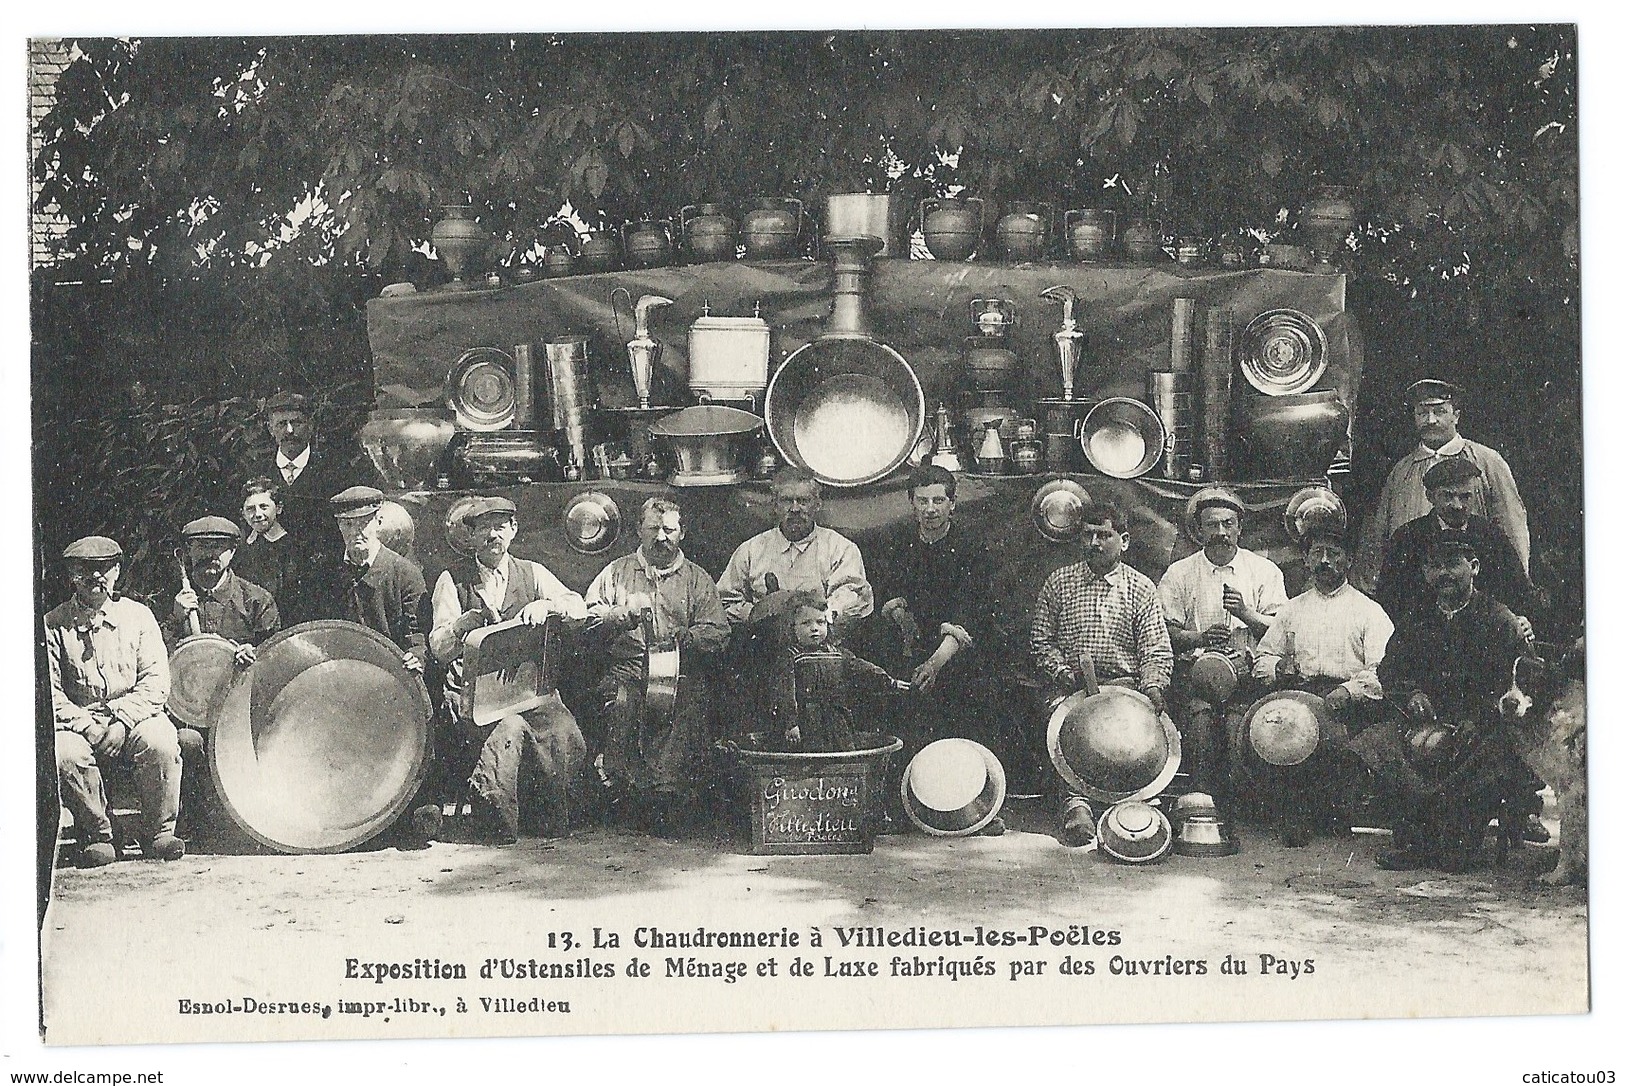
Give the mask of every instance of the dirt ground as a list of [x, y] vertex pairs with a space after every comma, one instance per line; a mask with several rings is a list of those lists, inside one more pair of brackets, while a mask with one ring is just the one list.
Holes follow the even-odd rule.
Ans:
[[[1584, 1012], [1588, 1001], [1586, 891], [1532, 888], [1530, 877], [1555, 861], [1553, 846], [1523, 846], [1499, 869], [1487, 844], [1480, 868], [1466, 875], [1378, 870], [1371, 858], [1387, 837], [1363, 832], [1288, 851], [1263, 830], [1241, 827], [1239, 855], [1130, 867], [1060, 845], [1050, 833], [1048, 803], [1009, 803], [1010, 832], [1000, 838], [881, 837], [872, 856], [769, 857], [746, 855], [728, 838], [671, 841], [598, 826], [559, 841], [526, 840], [508, 849], [440, 842], [421, 852], [386, 848], [340, 855], [194, 854], [170, 865], [133, 859], [96, 871], [60, 870], [43, 934], [45, 1003], [49, 1041], [407, 1036], [974, 1024]], [[750, 971], [776, 956], [776, 976], [721, 980], [669, 975], [669, 951], [634, 946], [635, 932], [650, 926], [668, 930], [820, 930], [827, 943], [794, 951], [682, 951], [704, 960], [742, 959]], [[1117, 932], [1116, 943], [842, 950], [834, 929], [854, 925], [976, 932]], [[182, 1001], [418, 999], [430, 1015], [183, 1014]], [[617, 967], [617, 980], [485, 981], [478, 972], [484, 960], [580, 961]], [[378, 983], [353, 979], [348, 959], [406, 963], [419, 957], [466, 964], [468, 979]], [[894, 958], [986, 958], [995, 976], [899, 980]], [[492, 995], [572, 1000], [570, 1016], [490, 1013], [477, 1000]], [[814, 992], [861, 993], [856, 983], [824, 978], [844, 960], [874, 961], [878, 972], [857, 1000], [806, 999]], [[782, 976], [797, 952], [818, 965], [817, 987]], [[1166, 975], [1162, 961], [1205, 961], [1205, 976]], [[627, 959], [637, 954], [656, 966], [651, 980], [627, 979]], [[1063, 962], [1094, 961], [1092, 976], [1063, 975]], [[125, 994], [120, 1015], [106, 1014], [109, 983]], [[1250, 963], [1246, 977], [1223, 972], [1225, 957]], [[455, 997], [475, 1004], [472, 1014], [441, 1008]], [[1012, 977], [1038, 961], [1039, 977]], [[1056, 988], [1088, 997], [1055, 1001]]]

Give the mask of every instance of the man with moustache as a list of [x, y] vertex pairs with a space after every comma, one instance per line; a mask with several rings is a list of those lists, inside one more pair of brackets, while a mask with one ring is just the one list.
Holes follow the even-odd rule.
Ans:
[[176, 861], [185, 854], [185, 845], [175, 834], [182, 770], [179, 741], [164, 708], [170, 688], [167, 655], [158, 621], [144, 604], [114, 595], [124, 554], [118, 543], [103, 536], [88, 536], [72, 543], [62, 552], [74, 595], [44, 617], [45, 636], [55, 730], [55, 757], [62, 800], [74, 818], [81, 866], [100, 867], [117, 860], [102, 778], [102, 764], [133, 768], [141, 806], [139, 844], [147, 857]]
[[[1304, 525], [1300, 541], [1311, 576], [1311, 587], [1282, 605], [1258, 646], [1253, 671], [1256, 680], [1274, 689], [1300, 689], [1323, 698], [1325, 709], [1356, 732], [1378, 708], [1384, 693], [1377, 669], [1385, 657], [1394, 626], [1380, 605], [1348, 583], [1349, 558], [1339, 520], [1330, 516], [1313, 518]], [[1310, 760], [1271, 787], [1271, 793], [1262, 797], [1285, 846], [1306, 846], [1316, 827], [1333, 829], [1352, 807], [1353, 770], [1343, 752], [1323, 743]]]
[[[235, 522], [218, 516], [206, 516], [187, 523], [181, 531], [190, 584], [174, 596], [169, 634], [172, 645], [191, 635], [190, 616], [196, 614], [200, 633], [217, 635], [234, 643], [236, 664], [248, 668], [256, 659], [256, 647], [280, 629], [278, 605], [266, 590], [236, 574], [231, 566], [241, 535]], [[202, 823], [210, 806], [207, 801], [209, 774], [206, 758], [207, 736], [199, 728], [184, 724], [176, 726], [183, 762], [182, 807], [188, 827], [186, 837]]]
[[[1056, 569], [1046, 580], [1038, 597], [1029, 634], [1035, 669], [1048, 680], [1047, 694], [1067, 694], [1087, 687], [1090, 673], [1100, 683], [1132, 687], [1146, 696], [1157, 713], [1164, 713], [1174, 660], [1169, 631], [1156, 586], [1148, 577], [1121, 562], [1130, 540], [1123, 511], [1109, 504], [1096, 504], [1081, 513], [1085, 560]], [[1063, 781], [1060, 787], [1060, 841], [1069, 846], [1082, 846], [1095, 837], [1095, 816], [1087, 801]]]
[[1282, 572], [1271, 560], [1240, 546], [1245, 508], [1236, 493], [1221, 486], [1201, 489], [1191, 500], [1193, 515], [1185, 527], [1203, 549], [1169, 565], [1157, 587], [1166, 616], [1171, 643], [1177, 655], [1175, 688], [1184, 694], [1175, 698], [1173, 715], [1183, 737], [1188, 771], [1198, 790], [1217, 795], [1228, 793], [1221, 714], [1235, 699], [1216, 705], [1204, 690], [1194, 690], [1190, 681], [1192, 661], [1205, 649], [1231, 654], [1241, 679], [1249, 681], [1254, 650], [1286, 599]]
[[1526, 636], [1533, 637], [1533, 629], [1527, 618], [1533, 608], [1535, 592], [1513, 546], [1491, 520], [1470, 511], [1482, 490], [1483, 474], [1477, 465], [1463, 457], [1444, 459], [1431, 466], [1421, 477], [1432, 511], [1399, 527], [1391, 536], [1373, 595], [1389, 614], [1396, 617], [1412, 607], [1431, 605], [1434, 594], [1427, 586], [1423, 575], [1424, 556], [1432, 541], [1444, 535], [1460, 535], [1471, 541], [1480, 566], [1474, 588], [1509, 607], [1516, 616], [1524, 616], [1520, 624]]
[[750, 721], [762, 719], [770, 706], [764, 677], [777, 647], [777, 619], [793, 591], [816, 591], [827, 601], [831, 641], [838, 644], [854, 624], [873, 612], [873, 594], [860, 550], [848, 538], [816, 522], [822, 503], [820, 483], [806, 471], [789, 464], [775, 474], [771, 486], [776, 526], [743, 542], [735, 550], [717, 583], [720, 597], [735, 635], [730, 653], [730, 700], [735, 704], [736, 725], [748, 731]]
[[425, 587], [420, 568], [381, 543], [379, 536], [379, 514], [384, 499], [381, 491], [369, 486], [353, 486], [331, 497], [329, 502], [342, 544], [342, 561], [327, 560], [316, 574], [320, 617], [345, 619], [387, 636], [402, 651], [402, 667], [421, 675], [428, 650], [419, 610]]
[[[1479, 564], [1473, 543], [1462, 535], [1442, 535], [1430, 541], [1423, 558], [1423, 576], [1433, 598], [1424, 606], [1404, 611], [1378, 673], [1399, 718], [1379, 724], [1357, 749], [1365, 753], [1385, 747], [1390, 756], [1369, 759], [1381, 778], [1394, 785], [1402, 797], [1403, 815], [1394, 829], [1394, 849], [1377, 855], [1376, 864], [1391, 871], [1434, 866], [1453, 873], [1469, 868], [1498, 799], [1516, 788], [1525, 772], [1510, 747], [1495, 704], [1526, 641], [1511, 610], [1474, 587]], [[1396, 758], [1391, 753], [1408, 749], [1408, 756]]]
[[1530, 551], [1530, 535], [1525, 507], [1509, 466], [1497, 450], [1459, 435], [1461, 387], [1445, 381], [1424, 379], [1411, 384], [1406, 394], [1419, 440], [1419, 447], [1399, 460], [1389, 474], [1374, 512], [1365, 525], [1353, 579], [1362, 589], [1371, 590], [1376, 584], [1388, 541], [1398, 528], [1431, 512], [1422, 475], [1439, 461], [1450, 458], [1464, 458], [1480, 469], [1482, 486], [1470, 500], [1470, 513], [1487, 517], [1509, 540], [1521, 569], [1527, 573]]
[[[610, 663], [599, 686], [607, 723], [603, 768], [611, 786], [646, 827], [663, 834], [692, 825], [711, 725], [713, 668], [729, 637], [728, 623], [714, 580], [686, 558], [679, 546], [684, 536], [680, 506], [658, 496], [645, 501], [639, 518], [639, 549], [608, 564], [591, 583], [585, 596], [588, 614], [599, 630], [614, 637], [609, 646]], [[648, 719], [645, 703], [649, 651], [674, 644], [679, 653], [681, 673], [676, 703], [670, 719]]]
[[463, 655], [468, 636], [485, 625], [514, 620], [537, 627], [555, 615], [577, 624], [588, 618], [585, 602], [542, 565], [512, 556], [509, 551], [517, 532], [517, 508], [511, 500], [489, 496], [472, 503], [463, 516], [475, 546], [473, 557], [455, 562], [437, 578], [432, 597], [433, 617], [428, 645], [446, 669], [439, 775], [473, 797], [479, 834], [488, 844], [507, 845], [518, 841], [522, 810], [539, 814], [545, 835], [569, 836], [571, 798], [585, 763], [585, 742], [575, 718], [554, 690], [540, 706], [481, 727], [463, 714]]
[[304, 394], [282, 391], [268, 398], [262, 406], [266, 427], [276, 446], [270, 458], [259, 458], [248, 465], [247, 477], [266, 477], [278, 481], [282, 488], [282, 520], [289, 531], [314, 551], [329, 551], [328, 536], [323, 525], [323, 509], [329, 496], [345, 485], [348, 466], [315, 440], [311, 401]]

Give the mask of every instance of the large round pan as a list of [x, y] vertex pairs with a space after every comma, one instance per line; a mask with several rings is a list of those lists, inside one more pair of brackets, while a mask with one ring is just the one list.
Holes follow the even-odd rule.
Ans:
[[769, 438], [789, 463], [802, 467], [827, 486], [854, 487], [878, 481], [905, 463], [921, 438], [926, 421], [923, 388], [908, 362], [892, 348], [864, 336], [827, 336], [798, 348], [773, 375], [765, 395], [764, 411]]
[[220, 702], [237, 671], [235, 664], [236, 645], [227, 638], [214, 634], [198, 634], [182, 640], [170, 654], [171, 687], [167, 707], [169, 714], [180, 724], [199, 730], [210, 728]]
[[225, 696], [210, 737], [210, 769], [218, 793], [232, 819], [252, 837], [277, 850], [290, 853], [336, 852], [364, 843], [388, 827], [414, 797], [426, 770], [432, 709], [423, 682], [401, 665], [402, 652], [389, 639], [358, 624], [322, 619], [290, 628], [260, 646], [254, 665], [236, 676]]

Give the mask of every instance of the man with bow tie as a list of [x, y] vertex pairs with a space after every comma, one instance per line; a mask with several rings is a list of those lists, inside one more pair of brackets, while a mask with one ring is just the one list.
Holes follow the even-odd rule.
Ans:
[[1493, 522], [1510, 542], [1523, 570], [1527, 573], [1530, 551], [1530, 538], [1526, 509], [1509, 466], [1497, 450], [1459, 435], [1461, 387], [1445, 381], [1424, 378], [1408, 387], [1407, 399], [1419, 439], [1418, 447], [1395, 464], [1387, 479], [1376, 508], [1366, 523], [1351, 580], [1368, 593], [1375, 587], [1389, 538], [1402, 526], [1433, 511], [1422, 476], [1442, 459], [1463, 457], [1479, 469], [1482, 485], [1468, 510]]

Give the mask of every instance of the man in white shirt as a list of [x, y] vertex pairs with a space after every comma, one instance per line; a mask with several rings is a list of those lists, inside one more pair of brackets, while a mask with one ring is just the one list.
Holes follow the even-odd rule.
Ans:
[[1190, 776], [1199, 790], [1214, 794], [1228, 793], [1223, 770], [1224, 752], [1218, 720], [1236, 694], [1218, 700], [1219, 691], [1192, 681], [1191, 664], [1201, 653], [1224, 653], [1236, 667], [1238, 678], [1249, 678], [1254, 647], [1271, 625], [1276, 612], [1286, 601], [1282, 572], [1272, 561], [1239, 545], [1245, 508], [1237, 494], [1222, 486], [1198, 490], [1189, 503], [1185, 528], [1203, 549], [1170, 565], [1157, 586], [1177, 661], [1172, 714], [1184, 738]]
[[[1381, 606], [1347, 582], [1349, 559], [1341, 528], [1334, 519], [1317, 518], [1304, 526], [1301, 541], [1312, 582], [1309, 588], [1280, 607], [1270, 628], [1258, 644], [1253, 677], [1275, 689], [1301, 689], [1324, 698], [1324, 708], [1355, 732], [1384, 696], [1377, 672], [1395, 627]], [[1289, 781], [1274, 781], [1275, 793], [1263, 798], [1274, 808], [1284, 844], [1294, 847], [1308, 843], [1316, 816], [1324, 825], [1347, 813], [1353, 768], [1345, 751], [1326, 750], [1324, 743]]]
[[[516, 619], [528, 625], [542, 625], [552, 614], [579, 623], [588, 618], [584, 600], [540, 564], [513, 557], [509, 551], [517, 532], [517, 510], [512, 500], [491, 496], [471, 505], [464, 516], [475, 545], [473, 557], [457, 561], [439, 576], [433, 591], [429, 651], [446, 669], [440, 775], [465, 784], [476, 805], [483, 837], [496, 844], [513, 844], [519, 836], [521, 806], [536, 812], [544, 835], [568, 836], [571, 800], [585, 764], [585, 742], [574, 716], [554, 690], [540, 706], [481, 727], [462, 714], [463, 651], [468, 636], [484, 625]], [[536, 796], [521, 795], [521, 781], [536, 784]]]
[[1352, 580], [1366, 592], [1375, 588], [1388, 540], [1399, 527], [1433, 512], [1422, 477], [1432, 467], [1446, 458], [1461, 457], [1473, 463], [1481, 472], [1482, 486], [1469, 509], [1470, 514], [1487, 517], [1506, 536], [1527, 575], [1530, 552], [1530, 537], [1526, 509], [1508, 464], [1495, 449], [1459, 435], [1461, 388], [1447, 381], [1424, 379], [1409, 386], [1407, 398], [1420, 444], [1395, 464], [1386, 481], [1375, 510], [1365, 523]]
[[820, 483], [803, 469], [787, 465], [775, 475], [771, 485], [776, 526], [745, 541], [734, 552], [716, 585], [734, 635], [731, 654], [735, 666], [725, 669], [731, 702], [742, 725], [766, 711], [764, 679], [779, 624], [767, 620], [781, 616], [785, 602], [796, 591], [817, 591], [827, 602], [831, 642], [839, 642], [855, 622], [871, 614], [875, 606], [861, 551], [848, 538], [816, 522], [822, 504]]

